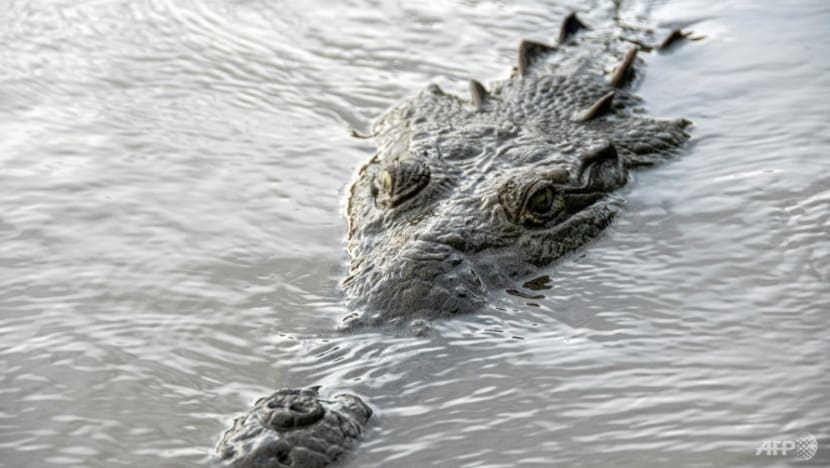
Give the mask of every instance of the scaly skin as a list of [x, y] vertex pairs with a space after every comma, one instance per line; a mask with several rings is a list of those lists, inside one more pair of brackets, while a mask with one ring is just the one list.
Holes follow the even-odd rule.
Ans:
[[629, 168], [668, 159], [687, 139], [685, 120], [655, 120], [644, 115], [640, 99], [624, 87], [638, 67], [636, 51], [608, 32], [580, 31], [580, 21], [573, 16], [565, 20], [557, 47], [524, 41], [519, 49], [519, 63], [510, 78], [492, 84], [488, 93], [479, 82], [471, 82], [472, 99], [468, 102], [433, 85], [386, 113], [372, 129], [378, 153], [361, 169], [350, 190], [348, 207], [350, 274], [342, 283], [352, 313], [344, 319], [346, 327], [452, 316], [477, 310], [487, 299], [488, 289], [513, 287], [516, 280], [529, 277], [558, 258], [595, 238], [611, 221], [622, 202], [611, 193], [625, 185]]
[[267, 398], [260, 399], [249, 413], [236, 419], [232, 427], [225, 432], [216, 449], [218, 457], [225, 465], [235, 468], [322, 468], [334, 462], [358, 442], [372, 413], [371, 409], [356, 396], [345, 394], [326, 400], [320, 398], [316, 387], [279, 390]]

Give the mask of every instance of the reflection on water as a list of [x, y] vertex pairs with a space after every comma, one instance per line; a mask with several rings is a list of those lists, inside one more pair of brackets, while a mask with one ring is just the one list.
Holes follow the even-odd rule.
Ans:
[[811, 432], [819, 441], [819, 453], [807, 465], [830, 465], [829, 353], [830, 307], [830, 129], [825, 115], [830, 89], [830, 47], [825, 39], [830, 8], [818, 0], [793, 5], [711, 4], [697, 0], [636, 3], [622, 8], [626, 21], [660, 26], [659, 32], [689, 21], [706, 40], [651, 57], [641, 92], [653, 113], [695, 120], [694, 139], [686, 158], [639, 174], [626, 190], [627, 209], [602, 240], [550, 269], [551, 287], [523, 295], [494, 293], [492, 306], [478, 315], [437, 323], [426, 337], [403, 336], [384, 329], [346, 336], [332, 331], [342, 308], [336, 285], [345, 270], [343, 188], [373, 149], [367, 141], [348, 139], [349, 128], [363, 129], [387, 107], [431, 81], [461, 93], [468, 78], [505, 77], [520, 38], [547, 39], [572, 5], [594, 24], [609, 18], [612, 5], [474, 2], [405, 4], [357, 1], [342, 5], [253, 1], [26, 2], [11, 0], [0, 22], [0, 131], [0, 466], [187, 466], [206, 462], [215, 439], [234, 415], [275, 387], [316, 383], [364, 396], [377, 411], [368, 435], [348, 466], [527, 466], [568, 465], [789, 466], [795, 459], [755, 454], [760, 442]]

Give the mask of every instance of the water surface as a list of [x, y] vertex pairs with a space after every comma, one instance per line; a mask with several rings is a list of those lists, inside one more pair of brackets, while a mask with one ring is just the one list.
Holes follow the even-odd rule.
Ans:
[[[657, 36], [685, 23], [704, 39], [663, 54], [644, 55], [648, 68], [639, 90], [652, 114], [693, 119], [693, 140], [683, 158], [636, 175], [624, 192], [628, 206], [602, 239], [550, 268], [553, 286], [534, 301], [494, 291], [492, 306], [476, 315], [437, 323], [425, 338], [374, 330], [346, 336], [333, 331], [344, 310], [337, 285], [346, 271], [344, 193], [356, 169], [374, 151], [370, 142], [348, 138], [349, 128], [364, 129], [385, 109], [431, 82], [462, 94], [470, 77], [485, 81], [507, 76], [519, 39], [551, 40], [563, 15], [576, 8], [591, 25], [610, 19], [613, 2], [369, 2], [163, 1], [32, 2], [12, 0], [0, 12], [0, 391], [0, 466], [190, 466], [209, 463], [212, 446], [232, 418], [275, 387], [314, 384], [362, 395], [377, 411], [364, 442], [344, 466], [738, 466], [830, 466], [830, 162], [830, 57], [830, 7], [825, 1], [715, 3], [683, 0], [623, 4], [623, 21], [655, 28]], [[763, 440], [795, 438], [806, 431], [818, 438], [819, 452], [810, 462], [755, 454]]]

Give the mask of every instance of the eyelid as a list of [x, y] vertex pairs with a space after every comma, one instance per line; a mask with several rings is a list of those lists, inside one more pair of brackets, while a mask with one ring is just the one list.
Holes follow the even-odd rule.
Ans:
[[[412, 158], [394, 160], [384, 171], [380, 173], [381, 180], [380, 181], [382, 191], [378, 200], [382, 203], [390, 207], [396, 206], [411, 198], [428, 185], [431, 175], [429, 167], [424, 161]], [[384, 182], [387, 177], [389, 177], [388, 183]]]
[[[532, 174], [526, 173], [520, 176], [511, 177], [499, 190], [499, 202], [505, 212], [514, 224], [524, 224], [529, 210], [528, 205], [532, 197], [541, 190], [552, 189], [553, 201], [551, 211], [555, 205], [557, 194], [561, 191], [561, 187], [570, 181], [570, 173], [566, 168], [556, 167], [540, 174], [536, 171]], [[522, 184], [520, 180], [533, 176], [534, 180], [530, 183]]]
[[522, 216], [530, 210], [528, 206], [534, 196], [542, 190], [550, 189], [552, 192], [552, 202], [556, 195], [556, 189], [554, 183], [546, 179], [540, 179], [527, 186], [523, 192], [522, 197], [522, 204], [520, 212], [520, 216]]
[[547, 188], [553, 188], [554, 184], [550, 180], [546, 179], [539, 179], [528, 185], [523, 189], [522, 194], [523, 206], [527, 204], [528, 199], [532, 197], [536, 193], [540, 190]]

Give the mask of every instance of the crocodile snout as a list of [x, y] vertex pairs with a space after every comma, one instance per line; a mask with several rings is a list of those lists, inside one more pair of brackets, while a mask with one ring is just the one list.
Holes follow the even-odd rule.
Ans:
[[[399, 322], [416, 316], [423, 318], [441, 318], [474, 311], [486, 301], [486, 286], [467, 256], [450, 245], [434, 242], [419, 240], [411, 243], [394, 260], [383, 265], [383, 273], [375, 275], [380, 281], [363, 283], [365, 289], [364, 294], [356, 295], [349, 306], [359, 312], [349, 317], [350, 322], [369, 324], [380, 321], [381, 314], [384, 322]], [[372, 265], [369, 271], [380, 269], [378, 265]]]

